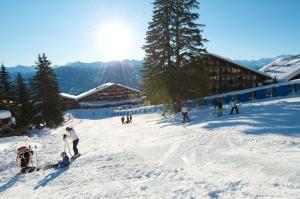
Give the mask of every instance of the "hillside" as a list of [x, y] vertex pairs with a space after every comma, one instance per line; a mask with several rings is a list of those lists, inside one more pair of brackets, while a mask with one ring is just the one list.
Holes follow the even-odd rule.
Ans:
[[[122, 60], [124, 61], [102, 62], [86, 63], [80, 62], [76, 62], [62, 66], [55, 66], [54, 71], [58, 78], [58, 82], [61, 92], [72, 94], [77, 94], [88, 90], [96, 87], [102, 84], [110, 82], [122, 84], [128, 86], [135, 88], [140, 88], [140, 82], [142, 78], [142, 62], [133, 60]], [[24, 75], [25, 79], [29, 80], [35, 73], [34, 67], [18, 66], [16, 67], [8, 67], [8, 70], [12, 79], [15, 77], [18, 72]]]
[[276, 59], [275, 61], [267, 65], [260, 69], [260, 71], [264, 72], [272, 76], [272, 77], [276, 77], [279, 81], [287, 81], [295, 75], [300, 73], [300, 55], [295, 55], [297, 56], [294, 56], [283, 58]]
[[[228, 115], [229, 108], [225, 106], [224, 117], [216, 117], [214, 108], [203, 107], [192, 110], [190, 124], [181, 124], [181, 114], [170, 117], [163, 117], [158, 114], [134, 115], [132, 124], [122, 126], [119, 117], [105, 118], [107, 109], [87, 110], [71, 110], [72, 119], [61, 127], [55, 130], [44, 131], [43, 136], [31, 138], [23, 137], [0, 138], [1, 159], [0, 176], [0, 198], [61, 198], [213, 198], [279, 198], [292, 199], [299, 198], [300, 180], [300, 126], [299, 122], [300, 112], [300, 95], [288, 98], [275, 98], [271, 100], [257, 101], [240, 105], [241, 115]], [[62, 133], [67, 125], [72, 126], [76, 129], [80, 138], [79, 149], [82, 155], [67, 168], [58, 170], [52, 170], [40, 171], [25, 175], [17, 176], [19, 169], [15, 167], [15, 148], [27, 144], [38, 145], [38, 150], [35, 157], [39, 159], [39, 165], [57, 161], [63, 148]]]

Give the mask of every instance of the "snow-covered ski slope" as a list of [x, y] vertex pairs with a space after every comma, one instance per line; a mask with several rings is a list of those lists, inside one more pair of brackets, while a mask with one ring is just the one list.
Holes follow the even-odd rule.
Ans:
[[[147, 198], [248, 198], [300, 198], [300, 95], [287, 98], [274, 98], [262, 101], [256, 101], [239, 105], [241, 115], [229, 115], [229, 108], [225, 106], [224, 117], [216, 117], [214, 108], [203, 107], [191, 112], [191, 122], [187, 124], [181, 124], [181, 115], [163, 117], [158, 114], [150, 114], [133, 116], [133, 124], [121, 125], [120, 117], [101, 119], [94, 118], [92, 111], [96, 112], [96, 117], [100, 110], [77, 110], [72, 112], [76, 117], [60, 128], [49, 132], [40, 137], [31, 138], [23, 137], [0, 138], [0, 199], [19, 198]], [[57, 161], [63, 148], [62, 134], [66, 125], [72, 125], [76, 130], [80, 138], [79, 151], [83, 154], [71, 164], [69, 168], [57, 170], [52, 169], [19, 176], [15, 175], [20, 171], [15, 166], [15, 149], [19, 146], [26, 144], [38, 145], [37, 156], [39, 164], [53, 163]]]

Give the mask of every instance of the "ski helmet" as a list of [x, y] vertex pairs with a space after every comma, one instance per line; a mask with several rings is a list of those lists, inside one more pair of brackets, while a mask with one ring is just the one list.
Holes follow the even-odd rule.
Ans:
[[66, 155], [66, 153], [64, 152], [63, 153], [62, 151], [61, 156], [63, 159]]

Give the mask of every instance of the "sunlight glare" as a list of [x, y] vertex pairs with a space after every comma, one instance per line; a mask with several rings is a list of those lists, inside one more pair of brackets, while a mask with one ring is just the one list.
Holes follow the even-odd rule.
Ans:
[[125, 59], [132, 48], [132, 35], [129, 27], [126, 26], [122, 24], [114, 23], [116, 24], [113, 24], [107, 25], [102, 28], [100, 32], [100, 44], [99, 44], [104, 57], [107, 61], [114, 60], [118, 60]]

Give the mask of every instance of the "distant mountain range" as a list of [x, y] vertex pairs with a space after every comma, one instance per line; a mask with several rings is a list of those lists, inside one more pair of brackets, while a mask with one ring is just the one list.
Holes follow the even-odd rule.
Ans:
[[250, 67], [258, 70], [264, 66], [267, 65], [280, 58], [287, 58], [292, 56], [290, 55], [282, 55], [272, 58], [264, 58], [257, 60], [233, 60], [236, 62], [243, 65], [248, 66]]
[[[135, 88], [140, 89], [140, 82], [142, 78], [142, 69], [143, 65], [141, 61], [131, 60], [122, 60], [124, 61], [101, 62], [86, 63], [80, 62], [76, 62], [72, 63], [62, 66], [57, 66], [53, 67], [54, 71], [58, 78], [58, 82], [61, 93], [62, 92], [70, 94], [77, 94], [81, 93], [105, 83], [111, 82], [126, 85]], [[14, 80], [17, 73], [20, 73], [24, 76], [25, 80], [29, 80], [35, 74], [35, 70], [34, 66], [27, 67], [19, 65], [15, 67], [8, 67], [11, 79]]]
[[[81, 62], [77, 62], [71, 63], [61, 66], [53, 66], [54, 72], [57, 74], [60, 91], [66, 93], [75, 95], [96, 87], [102, 84], [110, 82], [117, 83], [132, 87], [140, 90], [140, 83], [142, 79], [142, 74], [143, 62], [135, 60], [122, 60], [124, 61], [100, 62], [87, 63]], [[258, 70], [265, 66], [270, 64], [279, 59], [289, 59], [292, 55], [283, 55], [273, 58], [265, 58], [257, 60], [233, 60], [236, 62], [246, 66], [254, 68]], [[15, 75], [19, 72], [24, 76], [25, 80], [29, 80], [35, 73], [34, 66], [24, 66], [20, 65], [15, 67], [8, 67], [8, 70], [12, 79], [15, 79]]]

